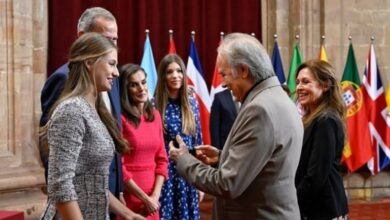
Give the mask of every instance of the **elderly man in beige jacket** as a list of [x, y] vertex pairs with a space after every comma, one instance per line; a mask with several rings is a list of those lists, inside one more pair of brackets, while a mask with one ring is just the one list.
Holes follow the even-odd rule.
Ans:
[[[264, 48], [258, 40], [247, 34], [234, 33], [226, 36], [222, 44], [218, 49], [217, 63], [219, 72], [222, 76], [224, 84], [231, 90], [237, 101], [242, 103], [241, 108], [227, 139], [222, 151], [208, 145], [198, 146], [196, 152], [198, 159], [189, 154], [184, 142], [178, 137], [179, 148], [175, 148], [173, 143], [170, 144], [170, 158], [177, 162], [177, 169], [180, 174], [199, 189], [216, 196], [216, 200], [214, 208], [214, 218], [222, 220], [252, 219], [287, 219], [292, 220], [300, 218], [294, 179], [301, 151], [303, 135], [303, 127], [300, 117], [294, 104], [283, 90], [277, 78], [274, 74], [271, 62]], [[219, 163], [216, 168], [208, 165]]]

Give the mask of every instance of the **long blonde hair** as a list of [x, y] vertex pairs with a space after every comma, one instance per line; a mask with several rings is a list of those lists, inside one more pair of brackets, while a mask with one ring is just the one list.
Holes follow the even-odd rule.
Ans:
[[312, 121], [326, 112], [327, 109], [335, 113], [338, 118], [342, 121], [345, 130], [346, 107], [342, 97], [341, 89], [339, 84], [335, 76], [335, 70], [328, 62], [317, 59], [313, 59], [305, 62], [298, 67], [296, 77], [298, 77], [300, 71], [305, 68], [308, 68], [320, 85], [326, 88], [323, 92], [322, 96], [317, 101], [318, 106], [313, 112], [309, 112], [303, 116], [303, 123], [305, 128], [309, 126], [312, 122]]
[[[189, 93], [187, 83], [187, 75], [185, 66], [183, 61], [178, 55], [174, 54], [168, 54], [161, 60], [158, 69], [158, 79], [156, 88], [155, 92], [156, 106], [159, 111], [160, 111], [163, 123], [165, 125], [165, 113], [166, 107], [168, 103], [168, 95], [169, 93], [166, 79], [167, 71], [168, 66], [172, 63], [177, 63], [180, 67], [182, 71], [183, 75], [183, 82], [182, 86], [179, 91], [179, 96], [181, 109], [182, 119], [182, 132], [185, 134], [190, 135], [188, 134], [195, 135], [196, 133], [196, 125], [194, 113], [192, 110], [189, 100]], [[164, 130], [166, 129], [164, 126]]]
[[85, 96], [92, 91], [97, 95], [97, 99], [95, 106], [101, 119], [107, 128], [115, 143], [117, 151], [121, 153], [128, 151], [127, 143], [121, 136], [118, 125], [112, 115], [107, 109], [102, 99], [97, 91], [94, 77], [92, 79], [86, 64], [88, 60], [95, 63], [104, 56], [117, 49], [116, 45], [100, 34], [90, 32], [92, 33], [85, 33], [76, 40], [71, 47], [69, 57], [69, 73], [62, 92], [59, 98], [50, 110], [50, 118], [54, 109], [63, 101], [72, 97], [81, 96]]

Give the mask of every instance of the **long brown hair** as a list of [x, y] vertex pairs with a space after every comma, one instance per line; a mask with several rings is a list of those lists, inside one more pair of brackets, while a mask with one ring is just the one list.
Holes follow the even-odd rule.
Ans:
[[183, 75], [183, 82], [182, 86], [179, 91], [179, 98], [181, 107], [182, 121], [182, 132], [185, 134], [190, 135], [188, 134], [194, 135], [196, 132], [196, 128], [195, 117], [190, 104], [189, 99], [189, 93], [187, 83], [187, 75], [185, 66], [183, 61], [178, 55], [174, 54], [168, 54], [161, 60], [158, 69], [158, 79], [156, 88], [155, 93], [156, 104], [157, 108], [161, 114], [163, 124], [165, 124], [165, 113], [166, 107], [168, 103], [168, 95], [169, 93], [166, 79], [167, 71], [168, 66], [172, 63], [177, 63], [180, 67], [182, 71]]
[[[128, 91], [129, 83], [129, 77], [139, 71], [143, 71], [146, 80], [147, 74], [143, 68], [136, 64], [126, 64], [122, 66], [119, 71], [120, 73], [120, 92], [121, 100], [122, 114], [128, 119], [137, 127], [139, 126], [141, 116], [137, 108], [132, 104], [132, 100], [129, 97]], [[154, 121], [153, 106], [149, 99], [144, 103], [144, 110], [147, 115], [146, 121]]]
[[335, 76], [335, 70], [328, 62], [317, 59], [313, 59], [305, 62], [298, 67], [296, 76], [297, 78], [299, 73], [303, 68], [308, 68], [320, 85], [326, 88], [323, 92], [322, 96], [317, 101], [318, 106], [313, 112], [309, 112], [303, 116], [303, 123], [305, 128], [311, 124], [314, 119], [320, 116], [326, 112], [327, 109], [335, 113], [342, 122], [345, 130], [346, 107], [342, 97], [341, 89], [339, 84]]
[[92, 33], [85, 33], [76, 40], [71, 47], [69, 57], [69, 73], [62, 92], [57, 102], [53, 106], [50, 111], [50, 117], [52, 114], [54, 109], [63, 101], [72, 97], [81, 96], [85, 96], [92, 91], [97, 95], [95, 106], [101, 119], [107, 128], [115, 143], [116, 149], [120, 153], [128, 151], [127, 142], [122, 137], [118, 125], [112, 115], [107, 109], [100, 95], [97, 91], [94, 78], [91, 78], [89, 71], [86, 64], [88, 60], [95, 63], [104, 56], [117, 49], [116, 45], [100, 34], [90, 32]]

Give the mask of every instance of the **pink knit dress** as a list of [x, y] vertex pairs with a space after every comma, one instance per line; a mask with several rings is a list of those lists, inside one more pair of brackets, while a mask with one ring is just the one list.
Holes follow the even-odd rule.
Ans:
[[[122, 160], [124, 183], [126, 184], [131, 178], [146, 194], [150, 195], [153, 191], [156, 175], [159, 174], [163, 176], [166, 180], [168, 176], [167, 170], [168, 162], [167, 155], [164, 144], [162, 125], [160, 114], [157, 110], [154, 110], [154, 121], [152, 122], [146, 121], [144, 117], [141, 117], [139, 126], [137, 129], [130, 121], [126, 119], [124, 115], [121, 116], [122, 124], [122, 130], [124, 138], [128, 141], [131, 149], [130, 153], [122, 154]], [[138, 213], [142, 213], [144, 205], [136, 196], [131, 194], [125, 190], [124, 195], [127, 205], [131, 210]], [[158, 211], [157, 213], [147, 218], [148, 219], [159, 219]]]

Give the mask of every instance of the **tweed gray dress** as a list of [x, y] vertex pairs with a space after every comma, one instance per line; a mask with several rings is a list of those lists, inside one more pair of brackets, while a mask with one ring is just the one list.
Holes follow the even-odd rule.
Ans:
[[48, 133], [48, 139], [50, 152], [49, 157], [48, 182], [48, 204], [43, 214], [42, 219], [61, 219], [55, 208], [56, 203], [71, 201], [77, 201], [82, 213], [84, 219], [109, 219], [108, 212], [108, 182], [109, 166], [112, 160], [115, 148], [114, 143], [108, 131], [96, 111], [88, 103], [83, 97], [74, 97], [66, 100], [59, 105], [55, 110], [49, 122]]

